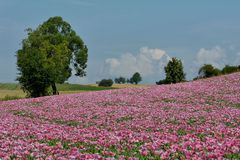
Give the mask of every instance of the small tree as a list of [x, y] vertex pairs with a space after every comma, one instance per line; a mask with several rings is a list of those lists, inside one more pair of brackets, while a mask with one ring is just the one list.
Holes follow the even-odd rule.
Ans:
[[119, 80], [120, 79], [116, 78], [114, 80], [115, 83], [120, 84]]
[[210, 64], [205, 64], [199, 69], [198, 76], [199, 74], [199, 78], [206, 78], [214, 76], [217, 76], [221, 74], [221, 71], [217, 68], [216, 68]]
[[111, 87], [113, 84], [113, 83], [112, 79], [104, 79], [100, 81], [98, 85], [99, 86], [107, 87]]
[[115, 80], [115, 83], [119, 84], [123, 84], [126, 83], [126, 79], [123, 77], [118, 77], [120, 78], [115, 78], [114, 82]]
[[132, 77], [130, 79], [130, 83], [131, 83], [134, 84], [132, 83], [138, 84], [141, 80], [142, 82], [142, 78], [140, 74], [141, 73], [135, 72], [137, 73], [134, 73]]
[[172, 58], [168, 63], [166, 67], [164, 69], [166, 74], [166, 78], [164, 82], [167, 83], [176, 83], [185, 81], [185, 74], [183, 70], [183, 66], [181, 60], [179, 60], [176, 58]]

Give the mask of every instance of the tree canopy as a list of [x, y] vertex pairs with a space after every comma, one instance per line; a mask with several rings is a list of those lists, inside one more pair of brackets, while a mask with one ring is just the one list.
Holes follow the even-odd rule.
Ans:
[[199, 74], [199, 78], [206, 78], [219, 75], [221, 74], [221, 72], [217, 67], [216, 69], [213, 65], [209, 64], [205, 64], [199, 69], [198, 76]]
[[126, 78], [120, 76], [119, 78], [115, 78], [114, 81], [114, 82], [118, 84], [122, 84], [126, 83]]
[[50, 86], [52, 87], [52, 94], [58, 94], [55, 83], [64, 83], [72, 74], [72, 70], [71, 65], [75, 70], [75, 75], [81, 77], [86, 76], [86, 71], [88, 56], [88, 51], [87, 47], [82, 40], [76, 33], [72, 28], [70, 24], [65, 21], [60, 17], [51, 17], [46, 21], [42, 24], [38, 26], [35, 30], [31, 29], [27, 29], [27, 37], [22, 42], [22, 47], [17, 52], [17, 68], [19, 72], [17, 79], [20, 83], [24, 91], [27, 92], [30, 97], [36, 97], [48, 95]]
[[141, 73], [135, 72], [137, 73], [134, 73], [132, 77], [130, 79], [130, 83], [131, 83], [134, 84], [132, 83], [138, 84], [141, 80], [142, 82], [142, 78], [140, 74]]
[[221, 72], [223, 73], [221, 74], [228, 74], [240, 71], [240, 66], [224, 65], [226, 66], [223, 68]]
[[172, 58], [168, 63], [166, 67], [165, 65], [164, 71], [165, 69], [166, 77], [165, 82], [168, 83], [176, 83], [180, 82], [185, 81], [185, 74], [183, 70], [183, 66], [181, 60], [180, 60], [176, 58]]
[[178, 59], [173, 57], [164, 68], [166, 76], [166, 78], [162, 80], [160, 80], [157, 82], [155, 83], [158, 85], [174, 83], [177, 83], [185, 81], [185, 74], [183, 70], [183, 66], [181, 60]]

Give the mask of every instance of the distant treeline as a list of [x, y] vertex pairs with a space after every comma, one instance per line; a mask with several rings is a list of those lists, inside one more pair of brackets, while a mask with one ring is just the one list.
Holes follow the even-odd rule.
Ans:
[[140, 73], [137, 72], [133, 74], [131, 78], [127, 79], [127, 78], [121, 76], [117, 78], [114, 79], [114, 81], [111, 79], [103, 79], [100, 81], [96, 82], [98, 85], [99, 86], [109, 87], [113, 85], [114, 82], [115, 82], [117, 84], [126, 84], [124, 83], [138, 84], [141, 80], [142, 82], [142, 78], [140, 74]]
[[[186, 74], [183, 70], [183, 65], [180, 59], [173, 57], [164, 68], [166, 78], [158, 81], [155, 83], [158, 85], [176, 83], [182, 82], [186, 82], [186, 78], [185, 80]], [[240, 71], [240, 65], [236, 66], [232, 65], [225, 65], [225, 67], [221, 70], [215, 67], [211, 64], [204, 64], [199, 70], [198, 72], [198, 76], [193, 79], [194, 80], [211, 77], [216, 76], [238, 72]], [[136, 72], [132, 77], [128, 79], [124, 77], [120, 76], [120, 77], [114, 79], [114, 83], [121, 84], [129, 83], [134, 84], [138, 84], [142, 79], [140, 73]], [[102, 81], [98, 82], [99, 86], [112, 86], [113, 82], [113, 80], [111, 79], [103, 79]]]
[[225, 67], [221, 70], [217, 68], [210, 64], [205, 64], [199, 69], [198, 74], [199, 75], [192, 80], [195, 80], [204, 78], [208, 78], [210, 77], [222, 75], [226, 74], [230, 74], [235, 72], [239, 72], [240, 70], [240, 65], [236, 66], [232, 65], [225, 65]]

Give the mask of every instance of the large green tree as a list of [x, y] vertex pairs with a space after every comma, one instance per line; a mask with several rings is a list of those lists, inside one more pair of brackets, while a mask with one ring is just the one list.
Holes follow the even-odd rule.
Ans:
[[44, 96], [49, 94], [49, 88], [52, 88], [52, 94], [58, 94], [56, 86], [56, 83], [63, 83], [71, 76], [72, 72], [71, 66], [73, 66], [75, 70], [75, 75], [81, 77], [86, 76], [86, 71], [88, 56], [88, 51], [87, 47], [82, 40], [76, 33], [72, 28], [70, 24], [65, 21], [60, 17], [51, 17], [46, 21], [42, 24], [38, 26], [35, 30], [31, 29], [26, 30], [28, 34], [27, 38], [22, 41], [22, 47], [17, 52], [17, 68], [19, 72], [17, 79], [21, 85], [24, 91], [27, 92], [30, 97], [35, 97]]
[[165, 83], [176, 83], [180, 82], [185, 81], [185, 74], [183, 70], [183, 66], [181, 60], [178, 59], [173, 57], [168, 63], [166, 67], [164, 68], [166, 75]]

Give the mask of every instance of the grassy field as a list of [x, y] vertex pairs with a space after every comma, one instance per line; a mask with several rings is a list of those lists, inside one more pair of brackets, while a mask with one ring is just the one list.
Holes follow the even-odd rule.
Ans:
[[[146, 85], [141, 85], [123, 84], [115, 84], [111, 87], [100, 87], [95, 84], [84, 85], [76, 84], [57, 84], [57, 88], [60, 94], [66, 94], [83, 92], [92, 91], [96, 91], [112, 89], [126, 88], [141, 87], [145, 86]], [[26, 97], [26, 93], [24, 93], [21, 89], [19, 84], [11, 83], [0, 83], [0, 100], [6, 100], [13, 99], [22, 98]]]

